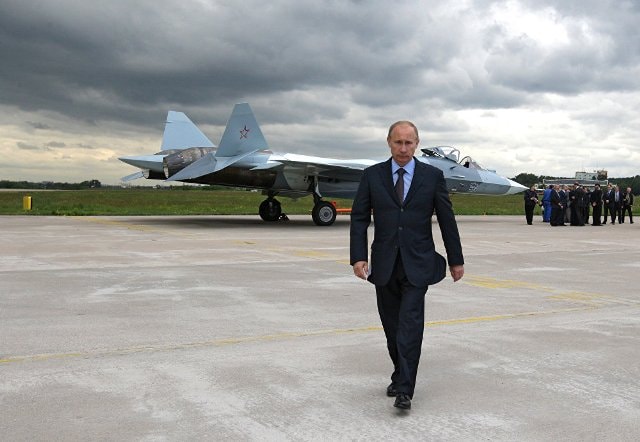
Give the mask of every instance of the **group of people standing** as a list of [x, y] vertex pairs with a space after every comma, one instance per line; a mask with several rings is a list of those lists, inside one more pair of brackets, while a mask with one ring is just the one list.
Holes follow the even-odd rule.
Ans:
[[610, 183], [603, 192], [599, 184], [595, 184], [593, 191], [577, 182], [572, 186], [555, 184], [549, 186], [544, 191], [540, 202], [535, 184], [525, 192], [524, 197], [525, 212], [527, 224], [532, 225], [534, 208], [539, 204], [542, 208], [543, 222], [549, 222], [551, 226], [563, 226], [569, 224], [573, 226], [583, 226], [589, 223], [590, 214], [592, 209], [593, 226], [599, 226], [607, 223], [610, 214], [612, 225], [624, 223], [626, 214], [628, 214], [630, 223], [633, 224], [633, 208], [634, 196], [630, 187], [624, 192]]

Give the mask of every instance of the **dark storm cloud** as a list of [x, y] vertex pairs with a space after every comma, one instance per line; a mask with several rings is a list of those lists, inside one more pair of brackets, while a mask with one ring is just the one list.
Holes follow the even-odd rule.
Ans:
[[[277, 1], [218, 2], [176, 1], [95, 2], [69, 1], [47, 2], [3, 0], [0, 18], [0, 57], [7, 61], [0, 72], [0, 101], [27, 110], [51, 110], [89, 122], [107, 119], [148, 124], [169, 107], [212, 107], [220, 118], [235, 101], [274, 97], [282, 93], [325, 87], [344, 89], [344, 101], [375, 108], [403, 97], [458, 107], [515, 107], [527, 102], [526, 94], [532, 92], [578, 93], [584, 90], [614, 90], [635, 87], [638, 80], [624, 76], [617, 68], [617, 63], [636, 64], [639, 45], [635, 31], [638, 11], [634, 2], [628, 2], [615, 13], [610, 3], [590, 2], [586, 6], [599, 15], [587, 18], [595, 40], [578, 24], [585, 15], [584, 3], [529, 1], [532, 8], [556, 7], [562, 20], [573, 14], [577, 24], [570, 29], [570, 45], [547, 52], [527, 36], [509, 37], [493, 26], [467, 31], [460, 17], [468, 13], [480, 14], [504, 2], [480, 2], [456, 14], [433, 17], [425, 4], [410, 2], [299, 2]], [[470, 45], [470, 41], [486, 41], [487, 58], [482, 65], [464, 64], [481, 46]], [[446, 83], [455, 64], [467, 74], [467, 81]], [[325, 106], [324, 111], [339, 118], [345, 107]]]
[[35, 122], [27, 121], [26, 124], [34, 129], [45, 130], [51, 129], [52, 128], [48, 125], [44, 123], [39, 122]]
[[[0, 0], [0, 106], [16, 113], [16, 127], [26, 128], [27, 136], [16, 135], [10, 139], [23, 140], [20, 150], [45, 149], [48, 139], [66, 144], [50, 149], [91, 149], [94, 144], [120, 150], [124, 144], [104, 137], [160, 137], [167, 109], [184, 111], [217, 143], [234, 102], [249, 101], [269, 140], [279, 137], [284, 149], [301, 152], [302, 142], [306, 153], [340, 155], [346, 145], [365, 151], [369, 128], [386, 128], [390, 119], [405, 118], [415, 119], [434, 139], [508, 145], [510, 133], [483, 132], [484, 124], [493, 120], [478, 118], [485, 110], [505, 118], [504, 110], [516, 109], [537, 117], [536, 124], [549, 124], [543, 117], [554, 105], [562, 108], [568, 127], [615, 123], [599, 114], [611, 112], [630, 125], [623, 137], [632, 141], [634, 93], [640, 86], [640, 6], [638, 1], [589, 0], [435, 1], [360, 1], [330, 0], [321, 2], [273, 1], [142, 0], [91, 2], [76, 0]], [[605, 95], [631, 95], [626, 105], [604, 111], [594, 101]], [[37, 129], [61, 132], [46, 140], [40, 139]], [[538, 21], [550, 27], [548, 35], [540, 34]], [[523, 134], [521, 142], [541, 150]], [[575, 111], [592, 107], [594, 112], [586, 115]], [[556, 128], [561, 138], [567, 132], [564, 126]], [[151, 151], [157, 146], [144, 146], [139, 153]], [[599, 127], [597, 133], [608, 134], [607, 127]], [[327, 135], [337, 125], [344, 129]], [[85, 136], [80, 147], [76, 136]]]
[[45, 151], [49, 150], [47, 147], [39, 146], [23, 142], [16, 142], [16, 147], [21, 150], [32, 151]]
[[[412, 23], [411, 4], [401, 2], [392, 8], [387, 3], [335, 2], [304, 3], [298, 2], [161, 2], [144, 1], [95, 3], [66, 1], [51, 3], [5, 0], [0, 18], [0, 58], [11, 61], [0, 73], [0, 101], [27, 110], [51, 110], [80, 119], [111, 119], [144, 123], [157, 118], [157, 109], [175, 105], [184, 106], [224, 105], [224, 114], [234, 101], [249, 100], [297, 90], [304, 91], [319, 87], [343, 87], [348, 94], [343, 98], [369, 106], [380, 106], [401, 93], [410, 93], [418, 99], [432, 91], [421, 85], [422, 71], [444, 66], [457, 51], [455, 39], [441, 37], [449, 33], [446, 24], [427, 18], [421, 23]], [[379, 93], [350, 95], [348, 90], [361, 84]]]

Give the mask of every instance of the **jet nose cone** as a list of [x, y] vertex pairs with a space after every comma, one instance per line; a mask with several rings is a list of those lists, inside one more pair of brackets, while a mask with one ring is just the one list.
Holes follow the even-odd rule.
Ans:
[[508, 180], [510, 187], [508, 191], [507, 190], [507, 194], [516, 194], [521, 192], [527, 189], [528, 188], [512, 180]]

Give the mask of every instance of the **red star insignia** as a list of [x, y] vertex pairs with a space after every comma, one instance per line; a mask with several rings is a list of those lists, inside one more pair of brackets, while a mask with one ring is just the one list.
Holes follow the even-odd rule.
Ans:
[[240, 139], [245, 138], [247, 138], [248, 134], [248, 132], [251, 130], [246, 127], [246, 126], [246, 124], [242, 130], [240, 130]]

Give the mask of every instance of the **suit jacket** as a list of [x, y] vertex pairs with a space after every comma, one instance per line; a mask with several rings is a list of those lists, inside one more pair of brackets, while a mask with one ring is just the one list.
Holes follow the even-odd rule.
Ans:
[[625, 207], [629, 207], [633, 206], [634, 200], [634, 196], [632, 192], [630, 193], [625, 192], [624, 195], [623, 202], [624, 200], [624, 205]]
[[553, 207], [561, 207], [562, 202], [561, 199], [559, 192], [554, 189], [551, 194], [550, 200]]
[[559, 193], [560, 199], [560, 203], [564, 206], [562, 207], [567, 207], [568, 199], [569, 199], [568, 192], [567, 192], [564, 190], [560, 190]]
[[352, 207], [350, 237], [350, 261], [352, 265], [358, 261], [368, 261], [368, 246], [367, 229], [370, 224], [372, 210], [374, 223], [374, 238], [371, 246], [370, 275], [368, 280], [376, 285], [386, 285], [392, 274], [398, 252], [400, 253], [405, 272], [410, 283], [418, 288], [437, 283], [446, 276], [446, 263], [444, 258], [436, 252], [432, 234], [432, 217], [435, 210], [447, 254], [449, 265], [462, 265], [464, 262], [458, 229], [442, 171], [437, 168], [420, 162], [415, 159], [415, 169], [410, 188], [403, 203], [399, 201], [394, 189], [391, 167], [391, 159], [365, 169]]
[[607, 190], [604, 194], [603, 201], [604, 199], [604, 205], [605, 205], [610, 209], [614, 209], [615, 205], [615, 193], [613, 189], [609, 190]]
[[610, 201], [610, 205], [615, 208], [619, 208], [622, 207], [623, 203], [624, 193], [620, 191], [618, 193], [618, 201], [616, 201], [616, 194], [615, 190], [611, 192]]
[[538, 202], [538, 196], [536, 191], [533, 191], [529, 189], [526, 189], [524, 193], [524, 200], [525, 206], [530, 207], [535, 206]]

